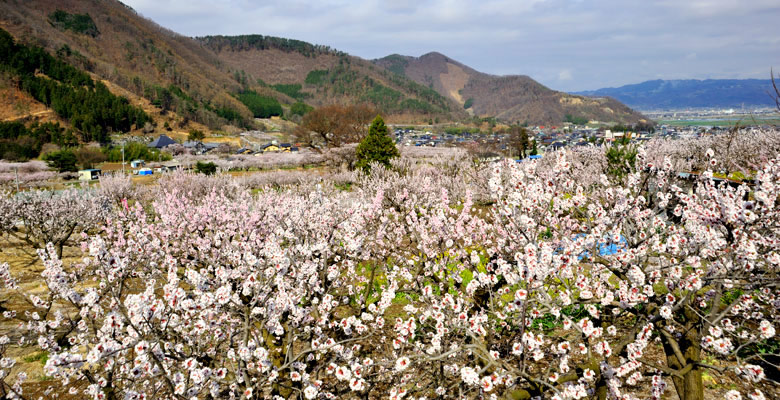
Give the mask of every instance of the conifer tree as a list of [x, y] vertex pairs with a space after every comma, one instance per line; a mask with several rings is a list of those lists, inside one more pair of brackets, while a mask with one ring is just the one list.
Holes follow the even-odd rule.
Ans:
[[388, 168], [391, 159], [400, 155], [400, 154], [392, 139], [389, 135], [388, 130], [381, 116], [377, 115], [370, 126], [368, 134], [358, 145], [356, 151], [357, 161], [355, 166], [365, 172], [370, 171], [370, 162], [379, 162]]

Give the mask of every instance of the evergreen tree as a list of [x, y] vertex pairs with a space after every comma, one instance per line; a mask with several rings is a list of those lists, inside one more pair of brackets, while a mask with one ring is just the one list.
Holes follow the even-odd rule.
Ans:
[[367, 172], [370, 170], [370, 162], [379, 162], [388, 168], [391, 159], [400, 155], [400, 154], [392, 139], [389, 135], [388, 130], [381, 116], [377, 116], [373, 121], [369, 129], [368, 135], [361, 141], [356, 150], [357, 161], [355, 167]]

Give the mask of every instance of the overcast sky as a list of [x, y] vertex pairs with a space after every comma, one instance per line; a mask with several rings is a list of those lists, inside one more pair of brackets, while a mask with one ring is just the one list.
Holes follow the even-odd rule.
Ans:
[[455, 0], [274, 0], [262, 1], [240, 0], [122, 0], [142, 15], [166, 27], [187, 36], [257, 34], [286, 37], [329, 46], [370, 60], [394, 53], [416, 56], [435, 50], [480, 71], [493, 74], [525, 74], [554, 89], [572, 91], [618, 86], [652, 79], [769, 78], [771, 66], [780, 71], [780, 1], [776, 0]]

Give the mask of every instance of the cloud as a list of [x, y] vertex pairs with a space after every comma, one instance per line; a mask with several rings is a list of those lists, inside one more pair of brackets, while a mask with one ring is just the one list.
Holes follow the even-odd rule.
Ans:
[[[311, 1], [305, 0], [124, 0], [129, 5], [161, 25], [188, 36], [255, 33], [293, 38], [330, 46], [369, 59], [396, 53], [416, 56], [432, 51], [438, 51], [478, 70], [496, 74], [526, 74], [555, 89], [580, 90], [633, 83], [655, 78], [740, 77], [768, 78], [770, 66], [780, 67], [780, 55], [774, 50], [780, 47], [780, 4], [775, 0], [753, 0], [747, 3], [728, 0], [662, 0], [658, 1], [618, 0], [336, 0]], [[576, 80], [570, 73], [576, 69]]]

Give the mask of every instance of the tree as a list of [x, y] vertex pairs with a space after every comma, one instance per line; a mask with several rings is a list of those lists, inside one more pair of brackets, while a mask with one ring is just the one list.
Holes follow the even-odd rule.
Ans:
[[[91, 398], [305, 398], [424, 398], [662, 399], [675, 389], [680, 400], [701, 400], [706, 394], [730, 400], [776, 398], [776, 385], [767, 379], [778, 357], [780, 247], [776, 244], [780, 215], [780, 134], [745, 133], [728, 150], [746, 166], [756, 162], [752, 185], [728, 185], [712, 180], [712, 169], [726, 153], [708, 146], [719, 139], [656, 141], [639, 147], [632, 172], [622, 181], [602, 178], [609, 167], [603, 149], [588, 146], [556, 152], [536, 162], [493, 162], [472, 182], [461, 169], [467, 160], [420, 162], [408, 157], [393, 163], [400, 168], [377, 168], [356, 178], [353, 191], [337, 191], [324, 181], [289, 189], [251, 191], [238, 189], [227, 175], [165, 174], [148, 199], [140, 196], [132, 206], [123, 202], [92, 236], [84, 236], [83, 257], [59, 258], [53, 248], [40, 252], [43, 267], [37, 291], [18, 284], [8, 264], [0, 263], [3, 317], [10, 333], [0, 339], [0, 390], [22, 398], [24, 374], [10, 375], [21, 351], [47, 352], [45, 371], [53, 395], [67, 391]], [[718, 381], [741, 382], [732, 389], [709, 390], [701, 384], [704, 371]], [[485, 182], [492, 207], [476, 207], [470, 191]], [[678, 179], [678, 164], [704, 171], [696, 182]], [[7, 209], [0, 201], [0, 230]]]
[[74, 152], [69, 149], [64, 149], [62, 150], [46, 154], [42, 158], [50, 167], [62, 172], [73, 172], [77, 171], [76, 165], [78, 161]]
[[205, 134], [201, 131], [197, 129], [191, 129], [189, 132], [188, 136], [188, 140], [191, 141], [201, 141], [205, 138]]
[[13, 224], [8, 232], [12, 235], [37, 249], [45, 249], [48, 243], [52, 245], [58, 256], [62, 255], [63, 248], [74, 233], [93, 229], [103, 222], [110, 212], [110, 204], [108, 199], [95, 190], [89, 189], [68, 189], [61, 191], [53, 191], [35, 190], [22, 193], [12, 197], [0, 198], [0, 202], [5, 202], [6, 206], [0, 206], [0, 210], [6, 208], [11, 212], [11, 219], [20, 222], [19, 226]]
[[217, 169], [216, 165], [212, 162], [208, 162], [204, 163], [205, 162], [198, 161], [196, 164], [195, 168], [196, 172], [207, 175], [211, 175], [215, 174]]
[[74, 151], [74, 154], [79, 165], [84, 169], [93, 168], [94, 165], [107, 160], [106, 155], [98, 148], [93, 147], [89, 146], [85, 146]]
[[636, 163], [637, 151], [635, 146], [628, 144], [615, 142], [606, 150], [606, 154], [608, 166], [607, 174], [619, 179], [632, 172]]
[[775, 101], [777, 110], [780, 111], [780, 87], [779, 89], [775, 80], [775, 75], [772, 68], [771, 70], [770, 68], [770, 75], [774, 92], [772, 96]]
[[393, 140], [389, 135], [388, 130], [381, 116], [377, 115], [370, 127], [367, 136], [361, 141], [356, 150], [356, 162], [355, 167], [361, 169], [367, 173], [370, 169], [370, 163], [377, 162], [389, 168], [391, 158], [400, 156], [400, 154]]
[[236, 97], [253, 113], [254, 118], [269, 118], [273, 116], [277, 116], [282, 115], [282, 108], [280, 103], [274, 97], [260, 96], [257, 92], [249, 90], [241, 93]]
[[509, 146], [513, 154], [515, 154], [521, 159], [526, 157], [526, 151], [531, 149], [532, 145], [529, 139], [528, 132], [526, 128], [514, 125], [510, 128], [509, 137]]
[[290, 113], [293, 115], [305, 116], [307, 113], [313, 110], [313, 107], [310, 106], [300, 101], [297, 102], [292, 104], [290, 108]]
[[365, 134], [365, 125], [371, 121], [372, 116], [377, 114], [375, 109], [368, 105], [360, 104], [347, 106], [330, 105], [314, 109], [305, 114], [302, 123], [296, 131], [296, 136], [298, 140], [316, 148], [327, 147], [336, 147], [346, 144], [359, 142]]

